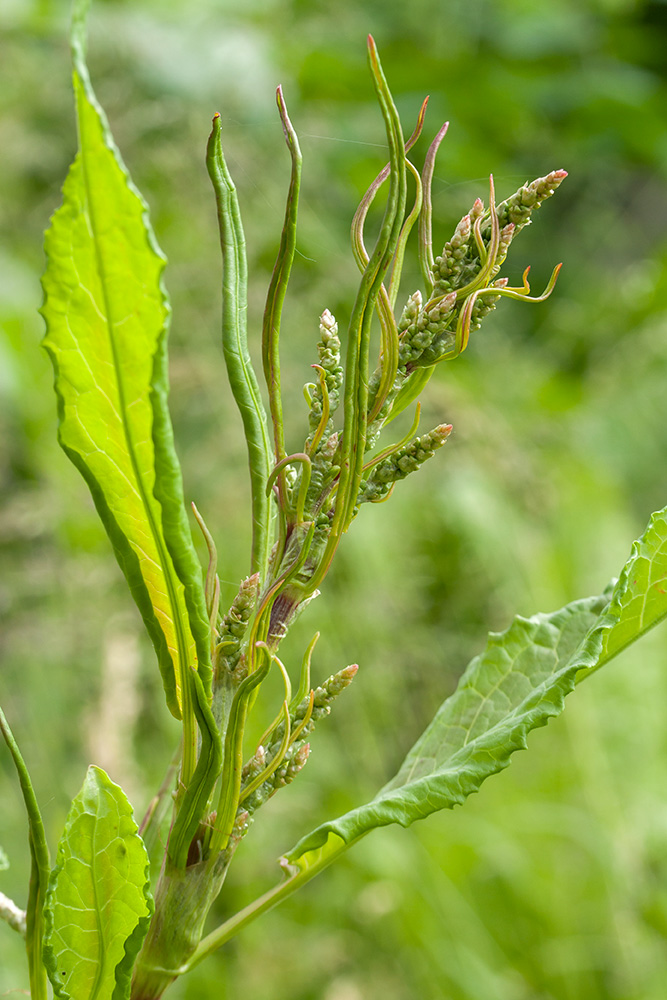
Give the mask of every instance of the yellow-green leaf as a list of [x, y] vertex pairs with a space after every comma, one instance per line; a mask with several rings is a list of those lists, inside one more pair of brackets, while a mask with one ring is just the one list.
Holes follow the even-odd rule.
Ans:
[[46, 926], [44, 958], [55, 995], [63, 1000], [125, 1000], [129, 997], [132, 966], [146, 933], [153, 908], [148, 879], [149, 863], [145, 847], [137, 832], [130, 805], [121, 788], [113, 783], [101, 769], [90, 766], [81, 791], [73, 801], [59, 847], [45, 906]]
[[48, 264], [43, 280], [47, 332], [44, 343], [54, 365], [59, 415], [59, 442], [86, 480], [156, 650], [170, 710], [180, 717], [187, 667], [196, 664], [206, 688], [210, 682], [210, 642], [201, 575], [188, 524], [167, 404], [166, 343], [169, 307], [161, 282], [165, 262], [148, 223], [146, 204], [132, 184], [91, 87], [84, 59], [84, 29], [89, 0], [76, 0], [73, 18], [74, 85], [80, 148], [64, 185], [62, 206], [56, 211], [45, 241]]

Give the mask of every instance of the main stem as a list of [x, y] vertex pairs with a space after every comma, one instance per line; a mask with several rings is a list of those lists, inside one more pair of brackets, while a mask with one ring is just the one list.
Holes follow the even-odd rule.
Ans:
[[187, 964], [195, 952], [201, 940], [207, 915], [222, 887], [230, 860], [230, 854], [220, 854], [215, 859], [201, 862], [183, 869], [169, 868], [168, 862], [161, 873], [155, 896], [155, 913], [135, 967], [130, 1000], [160, 1000], [168, 986], [180, 975], [187, 971]]

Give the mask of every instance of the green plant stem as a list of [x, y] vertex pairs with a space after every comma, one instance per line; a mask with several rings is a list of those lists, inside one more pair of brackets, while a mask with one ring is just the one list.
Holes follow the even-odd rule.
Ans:
[[[297, 136], [288, 115], [280, 86], [277, 91], [277, 100], [284, 132], [292, 162], [291, 175], [280, 245], [269, 287], [263, 321], [262, 349], [263, 365], [269, 398], [270, 409], [274, 432], [275, 459], [278, 464], [285, 456], [279, 353], [279, 342], [282, 311], [296, 247], [297, 217], [301, 175], [302, 157]], [[279, 477], [279, 494], [284, 508], [284, 475]]]
[[243, 761], [243, 739], [248, 708], [252, 693], [265, 678], [272, 661], [267, 657], [264, 664], [244, 679], [237, 691], [233, 700], [226, 732], [221, 785], [216, 819], [209, 847], [210, 856], [214, 856], [219, 852], [225, 850], [232, 832], [239, 802]]
[[[381, 353], [382, 363], [382, 374], [368, 419], [369, 424], [374, 420], [384, 404], [394, 382], [398, 365], [398, 354], [399, 350], [398, 335], [393, 309], [399, 285], [406, 240], [410, 231], [420, 213], [421, 205], [421, 179], [410, 162], [405, 162], [415, 176], [417, 192], [414, 208], [403, 225], [394, 256], [389, 290], [382, 284], [377, 306], [382, 333]], [[369, 262], [369, 257], [364, 244], [363, 233], [365, 220], [371, 204], [380, 188], [390, 175], [391, 161], [383, 169], [369, 187], [355, 214], [352, 225], [352, 249], [359, 268], [363, 274]], [[405, 144], [405, 152], [411, 149], [421, 134], [428, 98], [422, 104], [415, 129]]]
[[192, 688], [192, 698], [201, 737], [201, 746], [197, 766], [190, 783], [180, 802], [175, 821], [169, 838], [168, 853], [169, 859], [174, 868], [184, 869], [187, 865], [188, 854], [190, 846], [200, 823], [204, 818], [209, 800], [221, 769], [222, 759], [221, 739], [201, 681], [195, 670], [191, 669], [189, 676], [189, 682]]
[[419, 262], [425, 284], [427, 297], [431, 295], [433, 288], [433, 279], [434, 259], [432, 249], [432, 204], [431, 189], [437, 151], [448, 130], [449, 122], [445, 122], [437, 134], [430, 146], [426, 156], [422, 172], [422, 209], [419, 220]]
[[50, 858], [42, 819], [28, 770], [2, 709], [0, 709], [0, 729], [14, 761], [28, 817], [31, 868], [26, 918], [26, 949], [28, 957], [30, 989], [32, 1000], [47, 1000], [47, 982], [46, 973], [42, 960], [43, 920], [43, 908], [50, 872]]
[[271, 449], [266, 418], [257, 380], [247, 346], [247, 268], [245, 241], [235, 186], [227, 168], [222, 149], [220, 115], [216, 114], [207, 147], [206, 164], [215, 194], [223, 262], [223, 297], [222, 340], [224, 357], [231, 388], [242, 418], [248, 451], [250, 473], [253, 534], [252, 539], [251, 573], [258, 572], [262, 581], [266, 579], [270, 542], [270, 512], [269, 499], [266, 495], [266, 484], [271, 466]]
[[[302, 867], [296, 872], [240, 911], [201, 940], [191, 957], [185, 964], [182, 971], [188, 972], [229, 940], [250, 923], [279, 904], [317, 875], [332, 863], [361, 838], [346, 842], [333, 835], [331, 839], [321, 850], [317, 851], [315, 859]], [[332, 839], [336, 842], [330, 847]]]
[[160, 876], [155, 895], [155, 913], [134, 970], [130, 1000], [158, 1000], [173, 981], [187, 970], [187, 962], [194, 953], [201, 938], [206, 917], [223, 884], [231, 856], [230, 854], [203, 861], [183, 869], [175, 869], [167, 862]]
[[377, 242], [363, 274], [350, 321], [346, 359], [343, 437], [341, 451], [341, 469], [330, 536], [319, 566], [308, 584], [308, 593], [313, 593], [327, 573], [341, 536], [351, 524], [362, 475], [368, 415], [368, 369], [371, 323], [384, 278], [395, 251], [404, 219], [406, 196], [405, 148], [399, 118], [383, 73], [373, 38], [368, 38], [369, 61], [377, 96], [384, 118], [390, 154], [390, 185], [386, 208]]

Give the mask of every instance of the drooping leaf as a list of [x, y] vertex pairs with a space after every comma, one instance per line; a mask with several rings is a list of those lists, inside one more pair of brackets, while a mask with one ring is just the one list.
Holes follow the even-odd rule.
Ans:
[[589, 675], [667, 616], [667, 509], [654, 514], [643, 536], [633, 545], [632, 553], [611, 593], [577, 601], [552, 614], [515, 619], [504, 633], [490, 634], [485, 651], [468, 665], [453, 695], [447, 699], [405, 760], [397, 774], [372, 801], [322, 825], [303, 838], [285, 858], [295, 878], [302, 878], [310, 868], [320, 870], [351, 844], [376, 827], [396, 823], [405, 826], [436, 811], [462, 803], [487, 777], [507, 767], [515, 750], [525, 748], [527, 734], [561, 712], [565, 698], [577, 681]]
[[81, 791], [73, 801], [59, 846], [56, 864], [51, 878], [45, 906], [46, 926], [44, 958], [55, 995], [63, 1000], [125, 1000], [129, 997], [131, 969], [146, 933], [153, 908], [148, 876], [148, 857], [134, 821], [131, 807], [121, 788], [113, 783], [101, 769], [90, 766]]
[[92, 89], [85, 62], [85, 20], [90, 0], [75, 0], [72, 37], [79, 150], [63, 188], [63, 204], [55, 214], [44, 241], [48, 260], [43, 282], [45, 301], [42, 311], [48, 328], [44, 344], [53, 361], [58, 402], [60, 444], [85, 478], [158, 655], [169, 708], [179, 718], [185, 671], [196, 662], [206, 688], [210, 683], [210, 643], [200, 567], [194, 550], [183, 499], [181, 478], [167, 405], [166, 337], [170, 309], [161, 282], [165, 263], [148, 222], [147, 206], [131, 182]]

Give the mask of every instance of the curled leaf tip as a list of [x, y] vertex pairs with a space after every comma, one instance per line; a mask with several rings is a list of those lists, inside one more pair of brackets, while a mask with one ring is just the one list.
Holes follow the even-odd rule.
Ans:
[[376, 66], [379, 61], [379, 58], [377, 46], [374, 39], [372, 35], [368, 34], [367, 43], [369, 57], [372, 64]]
[[418, 116], [417, 127], [420, 131], [423, 126], [425, 115], [430, 97], [428, 94], [424, 99], [421, 106]]

